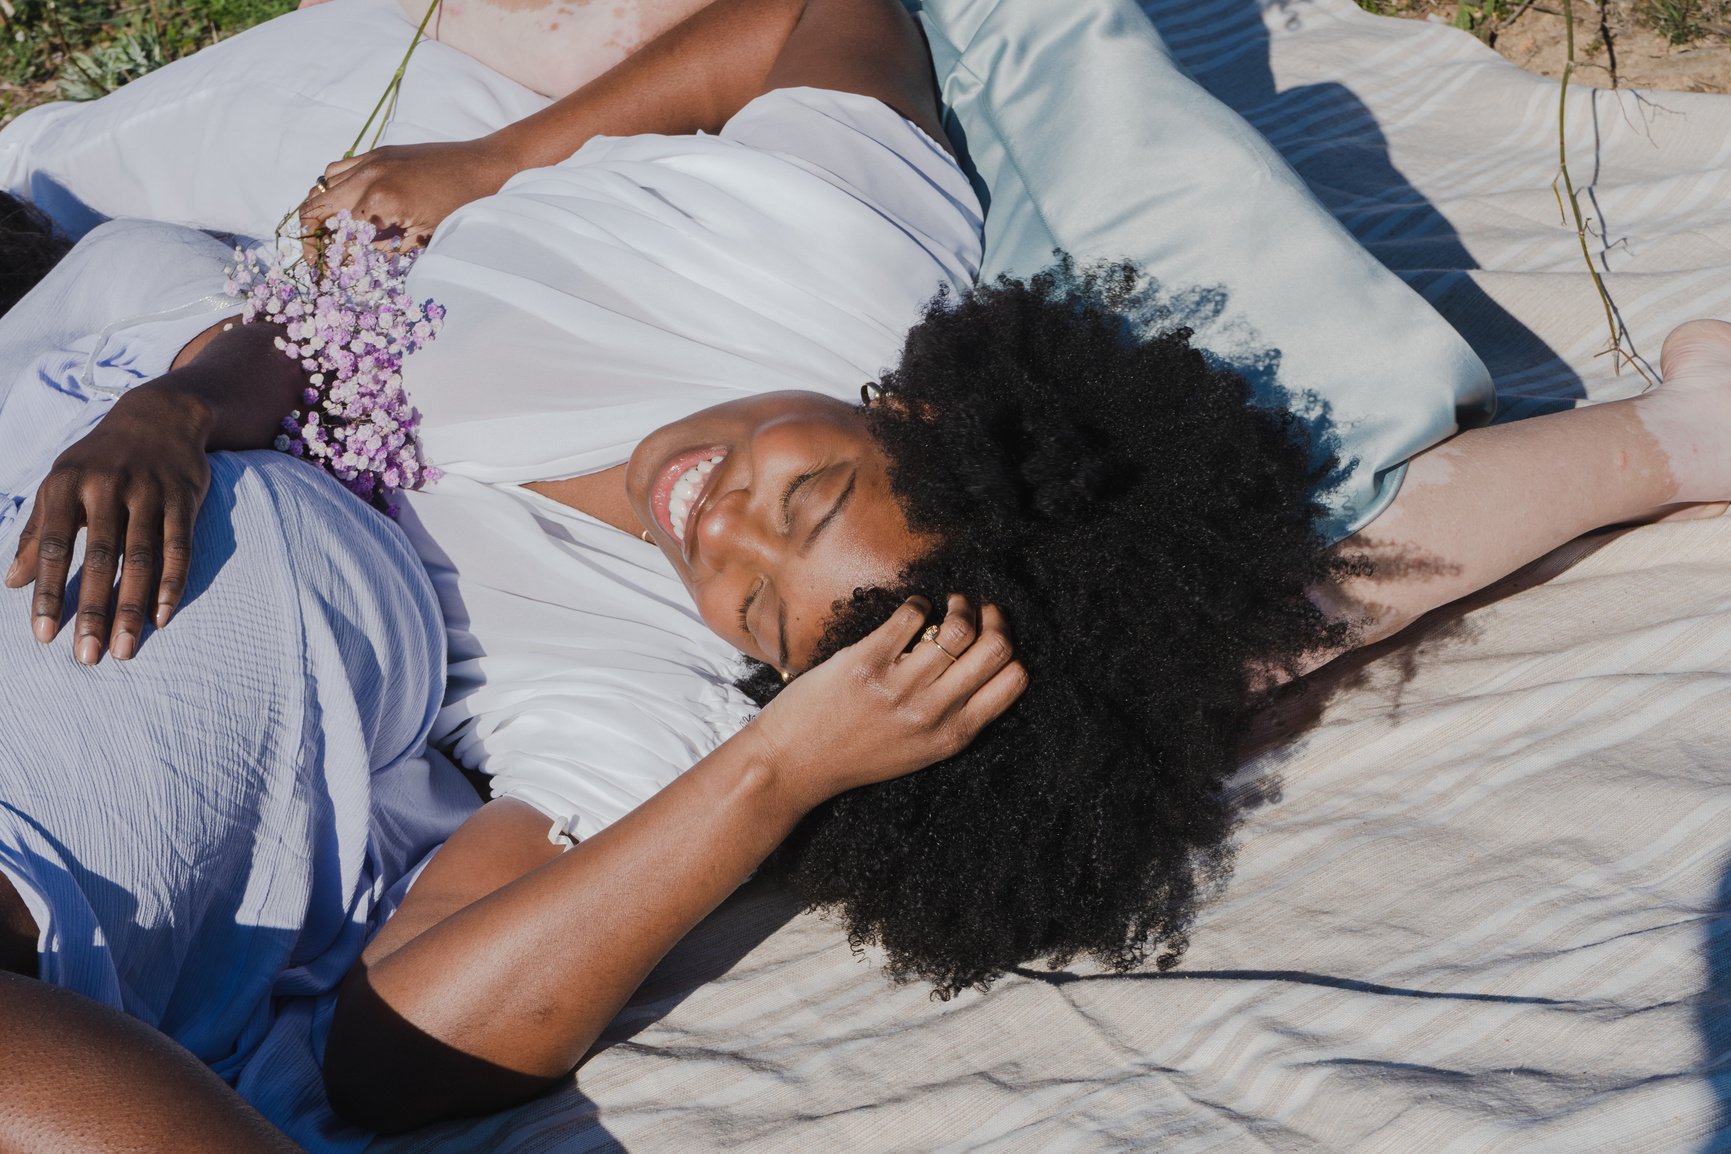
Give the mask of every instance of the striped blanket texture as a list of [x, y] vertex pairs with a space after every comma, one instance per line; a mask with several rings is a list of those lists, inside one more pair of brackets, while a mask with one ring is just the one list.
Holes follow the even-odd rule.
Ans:
[[[1731, 1149], [1731, 520], [1636, 529], [1577, 542], [1476, 599], [1433, 616], [1404, 638], [1339, 662], [1313, 692], [1275, 710], [1244, 778], [1278, 795], [1247, 814], [1233, 878], [1202, 914], [1180, 969], [1115, 976], [1034, 968], [944, 1004], [886, 982], [870, 955], [854, 957], [837, 928], [761, 882], [747, 886], [660, 967], [570, 1087], [512, 1112], [377, 1143], [376, 1151], [941, 1150], [1623, 1151]], [[1150, 0], [1149, 14], [1189, 71], [1267, 134], [1344, 224], [1467, 335], [1499, 380], [1506, 418], [1636, 391], [1642, 379], [1603, 356], [1604, 315], [1550, 188], [1556, 161], [1557, 85], [1521, 72], [1460, 31], [1370, 16], [1343, 0]], [[1695, 315], [1731, 316], [1731, 101], [1723, 97], [1577, 88], [1567, 106], [1572, 165], [1615, 305], [1649, 364], [1671, 325]]]

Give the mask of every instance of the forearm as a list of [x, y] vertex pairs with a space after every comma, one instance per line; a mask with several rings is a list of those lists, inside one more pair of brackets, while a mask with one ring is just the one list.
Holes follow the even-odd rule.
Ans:
[[393, 1130], [512, 1104], [570, 1072], [664, 954], [747, 878], [793, 827], [814, 800], [795, 797], [769, 768], [767, 756], [748, 728], [615, 825], [419, 932], [394, 920], [369, 949], [365, 967], [351, 975], [339, 1003], [326, 1057], [326, 1082], [338, 1111], [372, 1128]]
[[298, 364], [273, 345], [282, 332], [278, 325], [263, 323], [244, 325], [232, 317], [198, 335], [177, 357], [169, 373], [130, 391], [122, 400], [130, 409], [151, 406], [171, 412], [188, 436], [197, 437], [207, 451], [269, 448], [281, 430], [282, 418], [304, 405], [303, 395], [308, 380]]
[[596, 135], [677, 134], [719, 130], [734, 113], [764, 91], [766, 79], [806, 7], [807, 0], [716, 0], [595, 80], [539, 112], [486, 138], [510, 172], [559, 163]]

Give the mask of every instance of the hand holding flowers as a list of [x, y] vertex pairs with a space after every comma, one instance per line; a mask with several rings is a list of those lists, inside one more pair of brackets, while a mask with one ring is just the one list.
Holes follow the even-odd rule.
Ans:
[[406, 275], [417, 253], [403, 250], [400, 240], [375, 246], [376, 228], [341, 211], [327, 221], [314, 260], [285, 259], [283, 247], [236, 251], [237, 262], [225, 290], [247, 297], [242, 322], [270, 321], [284, 326], [274, 343], [308, 375], [300, 407], [284, 418], [274, 446], [326, 469], [357, 495], [394, 517], [391, 493], [438, 477], [438, 470], [421, 465], [414, 435], [418, 419], [402, 383], [402, 360], [435, 336], [442, 323], [444, 308], [431, 301], [417, 303], [407, 294]]

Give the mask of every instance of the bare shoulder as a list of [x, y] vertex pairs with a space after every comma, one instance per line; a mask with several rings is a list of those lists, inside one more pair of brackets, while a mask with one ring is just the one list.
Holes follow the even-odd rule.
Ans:
[[878, 99], [949, 147], [942, 126], [933, 64], [922, 32], [899, 0], [809, 0], [767, 79], [765, 91], [788, 87], [807, 86], [854, 93]]

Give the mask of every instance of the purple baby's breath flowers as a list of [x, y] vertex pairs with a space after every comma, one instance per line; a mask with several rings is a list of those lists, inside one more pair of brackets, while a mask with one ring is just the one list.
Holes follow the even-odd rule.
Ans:
[[394, 518], [399, 510], [390, 499], [394, 492], [439, 479], [439, 470], [420, 462], [415, 434], [419, 420], [402, 385], [402, 360], [438, 334], [445, 309], [432, 301], [416, 303], [406, 293], [406, 275], [418, 251], [402, 251], [399, 240], [376, 249], [374, 225], [352, 219], [345, 209], [327, 222], [319, 260], [308, 263], [279, 249], [236, 250], [236, 265], [225, 288], [246, 298], [242, 323], [264, 320], [284, 328], [274, 344], [310, 374], [303, 398], [304, 407], [284, 419], [274, 447], [325, 468], [356, 494]]

